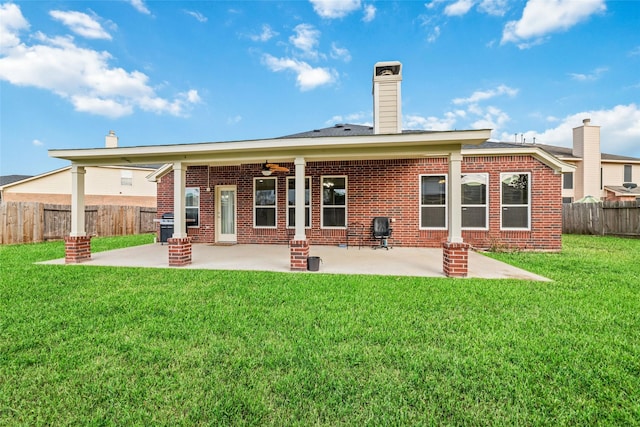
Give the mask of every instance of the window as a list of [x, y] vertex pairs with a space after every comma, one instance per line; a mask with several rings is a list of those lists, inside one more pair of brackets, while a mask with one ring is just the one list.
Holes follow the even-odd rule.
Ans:
[[254, 227], [276, 227], [276, 178], [254, 178]]
[[421, 208], [420, 213], [420, 228], [431, 228], [446, 229], [447, 225], [447, 204], [446, 206], [447, 195], [446, 191], [447, 183], [445, 175], [426, 175], [420, 177], [421, 181], [420, 191], [421, 199], [420, 204]]
[[328, 176], [322, 178], [322, 194], [323, 194], [321, 211], [322, 215], [322, 227], [328, 228], [337, 227], [341, 228], [346, 227], [346, 211], [347, 189], [347, 180], [346, 176]]
[[632, 165], [626, 164], [624, 166], [624, 175], [623, 182], [632, 182]]
[[[295, 227], [295, 177], [287, 177], [287, 207], [288, 205], [287, 214], [287, 223], [288, 227]], [[305, 227], [310, 228], [310, 198], [311, 178], [306, 176], [305, 181]]]
[[563, 189], [573, 189], [573, 172], [568, 172], [563, 174]]
[[530, 178], [529, 173], [501, 173], [501, 227], [504, 229], [529, 229], [530, 223], [529, 219], [530, 213]]
[[192, 188], [186, 188], [185, 193], [186, 198], [185, 202], [186, 218], [186, 225], [189, 227], [195, 227], [199, 226], [200, 192], [199, 186]]
[[130, 170], [121, 170], [121, 185], [124, 186], [132, 186], [133, 182], [133, 172]]
[[479, 174], [470, 174], [462, 175], [462, 227], [467, 228], [486, 229], [488, 213], [487, 193], [488, 175], [484, 173]]
[[562, 203], [565, 204], [569, 204], [573, 203], [573, 197], [562, 197]]

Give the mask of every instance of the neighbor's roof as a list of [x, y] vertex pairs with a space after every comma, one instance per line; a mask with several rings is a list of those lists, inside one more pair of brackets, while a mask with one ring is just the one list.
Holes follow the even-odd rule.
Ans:
[[[580, 160], [582, 157], [575, 156], [572, 151], [572, 148], [534, 143], [535, 144], [523, 143], [506, 142], [490, 141], [486, 141], [485, 143], [474, 146], [466, 146], [463, 148], [474, 149], [519, 149], [525, 147], [537, 147], [562, 160]], [[640, 162], [640, 158], [610, 154], [606, 153], [601, 153], [601, 160], [605, 161], [618, 162], [616, 161]]]
[[632, 189], [628, 189], [623, 186], [605, 186], [604, 188], [609, 191], [613, 192], [616, 196], [640, 196], [640, 187], [636, 187]]
[[3, 186], [9, 184], [27, 179], [33, 177], [30, 175], [7, 175], [3, 176], [0, 176], [0, 186]]

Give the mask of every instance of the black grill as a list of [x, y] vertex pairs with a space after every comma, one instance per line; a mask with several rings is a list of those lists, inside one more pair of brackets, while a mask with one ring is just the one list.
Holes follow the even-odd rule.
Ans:
[[160, 243], [166, 243], [170, 237], [172, 237], [174, 230], [174, 213], [166, 213], [162, 215], [160, 222]]

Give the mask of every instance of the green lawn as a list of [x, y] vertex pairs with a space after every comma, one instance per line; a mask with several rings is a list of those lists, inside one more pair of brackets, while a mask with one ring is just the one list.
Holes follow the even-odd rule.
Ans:
[[[562, 254], [499, 253], [490, 255], [551, 278], [554, 282], [302, 274], [38, 265], [32, 262], [63, 257], [62, 242], [0, 247], [0, 425], [554, 425], [639, 425], [640, 414], [640, 240], [585, 236], [565, 236]], [[94, 251], [151, 241], [151, 236], [92, 239]]]

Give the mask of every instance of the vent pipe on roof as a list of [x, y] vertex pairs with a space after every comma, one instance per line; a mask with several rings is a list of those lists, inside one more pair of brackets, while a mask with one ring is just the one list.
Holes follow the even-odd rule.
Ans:
[[113, 130], [110, 130], [108, 134], [105, 138], [105, 146], [108, 148], [114, 148], [118, 147], [118, 138]]
[[374, 134], [396, 134], [402, 132], [401, 117], [401, 96], [402, 64], [397, 61], [377, 62], [374, 67], [373, 84], [373, 96]]

